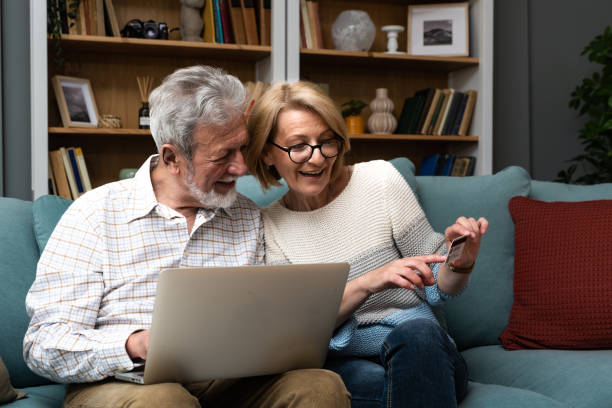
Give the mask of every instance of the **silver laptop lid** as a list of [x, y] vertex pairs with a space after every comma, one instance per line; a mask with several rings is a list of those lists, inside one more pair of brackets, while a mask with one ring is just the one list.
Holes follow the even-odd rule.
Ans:
[[160, 274], [155, 302], [151, 334], [145, 370], [144, 383], [171, 381], [184, 383], [214, 379], [243, 377], [278, 373], [297, 368], [319, 368], [323, 366], [348, 274], [349, 265], [345, 263], [269, 266], [251, 266], [183, 269], [167, 269]]

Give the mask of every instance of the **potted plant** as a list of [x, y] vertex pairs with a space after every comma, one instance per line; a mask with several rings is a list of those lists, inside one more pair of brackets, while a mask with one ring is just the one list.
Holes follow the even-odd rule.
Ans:
[[[588, 54], [589, 61], [603, 65], [602, 72], [596, 72], [590, 77], [583, 79], [581, 85], [576, 87], [571, 96], [569, 106], [579, 111], [579, 116], [586, 115], [590, 118], [578, 134], [585, 152], [569, 160], [574, 162], [565, 170], [559, 172], [557, 181], [568, 183], [589, 184], [612, 182], [612, 30], [609, 25], [601, 35], [596, 36], [584, 49], [581, 55]], [[585, 173], [574, 179], [574, 174], [580, 163]]]
[[343, 108], [341, 112], [346, 124], [349, 133], [353, 134], [357, 134], [364, 133], [364, 121], [361, 115], [362, 111], [367, 105], [364, 101], [351, 99], [350, 101], [346, 102], [341, 105]]
[[65, 23], [72, 27], [77, 16], [78, 9], [80, 4], [80, 0], [47, 0], [47, 33], [54, 39], [55, 57], [56, 62], [59, 66], [63, 65], [63, 58], [61, 45], [62, 25], [62, 16], [65, 16]]

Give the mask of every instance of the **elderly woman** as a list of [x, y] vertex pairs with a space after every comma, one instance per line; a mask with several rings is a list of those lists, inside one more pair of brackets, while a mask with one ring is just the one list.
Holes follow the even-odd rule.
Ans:
[[[348, 262], [351, 268], [337, 319], [337, 327], [331, 342], [326, 367], [340, 374], [353, 397], [353, 406], [420, 407], [453, 407], [464, 396], [467, 385], [466, 365], [452, 340], [437, 322], [431, 307], [460, 294], [467, 284], [477, 256], [482, 236], [488, 228], [487, 220], [461, 217], [445, 230], [444, 236], [433, 231], [412, 191], [399, 172], [388, 162], [379, 160], [347, 166], [342, 162], [350, 144], [343, 119], [331, 99], [311, 83], [280, 83], [267, 91], [254, 106], [247, 124], [251, 139], [246, 159], [249, 170], [257, 177], [264, 188], [277, 184], [280, 176], [287, 182], [289, 190], [282, 198], [263, 209], [265, 230], [266, 262], [270, 264]], [[462, 256], [449, 266], [444, 264], [446, 251], [453, 239], [466, 235], [467, 239]]]

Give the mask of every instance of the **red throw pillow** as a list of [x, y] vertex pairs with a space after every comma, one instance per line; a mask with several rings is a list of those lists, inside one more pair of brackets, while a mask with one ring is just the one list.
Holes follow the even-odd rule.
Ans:
[[509, 209], [515, 224], [514, 298], [508, 325], [499, 337], [505, 349], [603, 349], [612, 347], [612, 200], [605, 200], [574, 202], [545, 202], [522, 197], [513, 197], [509, 202]]

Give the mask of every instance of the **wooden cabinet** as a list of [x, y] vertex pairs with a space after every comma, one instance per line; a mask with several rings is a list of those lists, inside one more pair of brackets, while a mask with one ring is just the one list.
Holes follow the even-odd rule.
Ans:
[[[352, 150], [349, 160], [355, 162], [380, 158], [388, 159], [399, 156], [409, 156], [418, 167], [423, 157], [433, 153], [453, 153], [477, 156], [476, 174], [489, 174], [492, 167], [492, 122], [491, 118], [492, 76], [493, 2], [489, 0], [470, 0], [470, 57], [427, 57], [391, 54], [386, 54], [387, 38], [381, 27], [385, 25], [398, 25], [407, 26], [408, 6], [412, 4], [443, 3], [442, 1], [404, 0], [318, 0], [320, 21], [325, 49], [302, 49], [292, 57], [300, 61], [292, 64], [298, 71], [293, 76], [325, 85], [338, 105], [351, 99], [360, 99], [368, 103], [374, 98], [376, 88], [386, 88], [395, 105], [394, 116], [399, 118], [405, 98], [424, 88], [453, 88], [460, 90], [477, 89], [478, 99], [470, 133], [468, 137], [416, 135], [380, 135], [366, 134], [352, 135]], [[351, 52], [335, 50], [331, 34], [332, 24], [340, 12], [349, 9], [365, 10], [376, 25], [376, 35], [372, 48], [367, 52]], [[407, 32], [399, 34], [399, 51], [407, 51]], [[362, 113], [366, 121], [371, 111], [367, 107]]]
[[[198, 64], [203, 64], [221, 67], [244, 82], [257, 80], [258, 63], [270, 57], [271, 46], [224, 44], [180, 41], [179, 31], [173, 31], [168, 40], [126, 38], [82, 35], [63, 35], [61, 41], [64, 63], [61, 67], [56, 63], [52, 53], [55, 39], [48, 39], [49, 57], [47, 71], [49, 84], [53, 75], [58, 74], [90, 79], [99, 115], [109, 114], [119, 116], [122, 122], [122, 129], [84, 128], [63, 128], [52, 88], [48, 89], [48, 149], [53, 150], [63, 146], [82, 146], [93, 187], [117, 180], [120, 168], [137, 167], [151, 154], [157, 152], [149, 130], [138, 130], [138, 113], [141, 103], [136, 76], [149, 76], [153, 78], [155, 87], [166, 76], [178, 68]], [[123, 27], [131, 19], [162, 21], [167, 23], [169, 28], [178, 27], [180, 2], [173, 0], [140, 1], [136, 0], [114, 0], [119, 27]]]
[[[141, 75], [153, 76], [156, 85], [177, 68], [197, 64], [220, 66], [244, 81], [304, 79], [329, 85], [330, 96], [339, 104], [356, 97], [369, 103], [374, 97], [376, 88], [386, 87], [395, 105], [395, 116], [399, 116], [405, 98], [426, 87], [452, 87], [459, 90], [476, 89], [479, 93], [470, 136], [378, 135], [366, 134], [352, 135], [351, 161], [408, 156], [418, 165], [425, 155], [435, 152], [450, 152], [477, 156], [476, 174], [490, 174], [492, 167], [492, 76], [493, 2], [489, 0], [470, 0], [470, 56], [449, 58], [385, 54], [386, 36], [379, 27], [390, 24], [407, 25], [408, 5], [433, 1], [395, 0], [318, 0], [325, 50], [299, 49], [299, 0], [272, 0], [273, 14], [272, 47], [180, 41], [178, 31], [171, 33], [169, 40], [156, 40], [74, 35], [64, 35], [61, 41], [65, 63], [60, 68], [54, 61], [53, 39], [47, 39], [44, 31], [38, 30], [32, 34], [32, 82], [42, 74], [46, 79], [33, 89], [33, 112], [43, 112], [32, 116], [32, 164], [33, 198], [47, 193], [47, 152], [62, 146], [82, 146], [94, 187], [117, 179], [120, 168], [138, 166], [156, 149], [149, 132], [137, 129], [138, 110], [141, 105], [136, 76]], [[56, 74], [90, 79], [99, 114], [119, 115], [123, 124], [123, 129], [68, 129], [62, 127], [50, 80]], [[370, 52], [349, 52], [334, 50], [331, 35], [331, 27], [338, 14], [344, 9], [359, 9], [367, 11], [376, 25], [376, 37]], [[114, 0], [119, 26], [123, 27], [130, 19], [165, 21], [170, 28], [178, 27], [180, 4], [177, 0]], [[38, 57], [41, 43], [48, 47], [48, 59], [42, 63]], [[406, 50], [406, 31], [399, 35], [399, 50]], [[44, 7], [44, 0], [30, 0], [34, 7]], [[35, 13], [34, 19], [42, 20], [45, 13]], [[43, 93], [39, 88], [42, 83], [47, 90]], [[366, 107], [364, 119], [370, 114]], [[36, 26], [45, 24], [39, 20]]]

